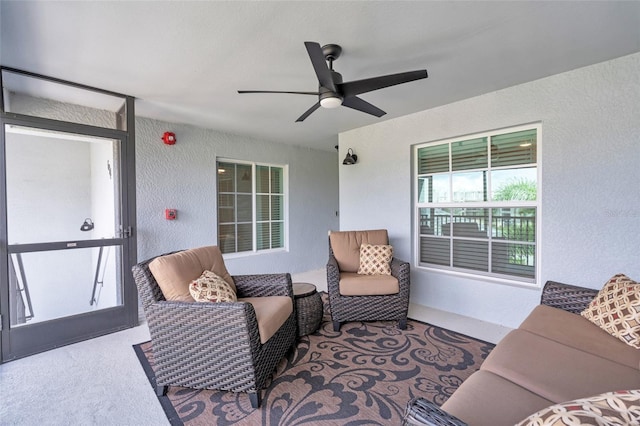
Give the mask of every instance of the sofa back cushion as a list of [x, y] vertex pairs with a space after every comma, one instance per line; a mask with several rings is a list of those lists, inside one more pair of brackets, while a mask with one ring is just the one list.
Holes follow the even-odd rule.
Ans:
[[226, 268], [220, 251], [217, 246], [207, 246], [183, 251], [168, 255], [158, 257], [149, 263], [149, 268], [157, 282], [166, 300], [191, 302], [195, 301], [189, 292], [189, 284], [200, 277], [205, 270], [211, 271], [225, 280], [235, 292], [236, 288], [232, 278]]
[[330, 244], [339, 267], [340, 271], [357, 273], [360, 265], [360, 247], [363, 243], [375, 245], [388, 245], [388, 234], [386, 229], [378, 230], [346, 231], [331, 231], [329, 235]]
[[637, 366], [630, 367], [611, 360], [600, 357], [546, 338], [522, 329], [517, 329], [508, 333], [491, 352], [482, 364], [481, 369], [498, 375], [544, 398], [556, 403], [603, 393], [615, 389], [637, 389], [640, 382], [640, 371]]
[[541, 336], [567, 346], [634, 368], [640, 369], [640, 351], [631, 346], [624, 343], [579, 315], [555, 308], [539, 304], [529, 315], [518, 328]]

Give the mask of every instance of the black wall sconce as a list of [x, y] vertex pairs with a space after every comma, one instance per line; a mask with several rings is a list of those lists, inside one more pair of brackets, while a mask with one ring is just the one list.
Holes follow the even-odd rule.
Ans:
[[94, 228], [94, 224], [90, 218], [86, 218], [83, 224], [81, 225], [80, 230], [83, 231], [89, 231], [93, 229]]
[[349, 148], [346, 156], [342, 164], [345, 165], [351, 165], [356, 164], [358, 158], [351, 148]]

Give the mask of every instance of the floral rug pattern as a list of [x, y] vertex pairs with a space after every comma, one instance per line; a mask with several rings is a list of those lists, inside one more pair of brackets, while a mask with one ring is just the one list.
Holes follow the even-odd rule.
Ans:
[[[343, 324], [339, 332], [334, 332], [325, 303], [325, 316], [320, 328], [316, 333], [300, 338], [295, 348], [280, 363], [272, 381], [263, 392], [261, 409], [252, 409], [247, 394], [171, 387], [166, 396], [159, 398], [172, 424], [198, 425], [302, 425], [377, 425], [400, 424], [407, 403], [412, 397], [421, 396], [441, 405], [467, 377], [477, 370], [494, 345], [418, 321], [408, 320], [407, 330], [399, 330], [396, 322], [354, 322]], [[153, 359], [151, 343], [147, 342], [134, 346], [153, 386]]]

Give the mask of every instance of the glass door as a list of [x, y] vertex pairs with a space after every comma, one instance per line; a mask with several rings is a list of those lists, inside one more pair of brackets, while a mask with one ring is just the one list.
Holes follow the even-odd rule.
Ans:
[[8, 307], [8, 319], [9, 329], [3, 331], [2, 360], [6, 361], [128, 327], [137, 324], [137, 302], [130, 276], [131, 258], [135, 259], [135, 246], [129, 221], [133, 207], [128, 201], [127, 185], [126, 136], [102, 136], [114, 132], [106, 131], [93, 132], [101, 135], [55, 130], [23, 124], [5, 124], [3, 129], [6, 215], [6, 262], [3, 266], [6, 279], [2, 297], [8, 296], [2, 307]]

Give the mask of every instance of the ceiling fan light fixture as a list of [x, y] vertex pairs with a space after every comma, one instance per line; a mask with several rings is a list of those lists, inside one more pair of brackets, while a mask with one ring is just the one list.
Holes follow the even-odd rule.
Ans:
[[324, 108], [333, 109], [331, 108], [336, 108], [342, 105], [342, 103], [343, 99], [337, 96], [333, 96], [329, 97], [325, 97], [320, 100], [320, 105]]

